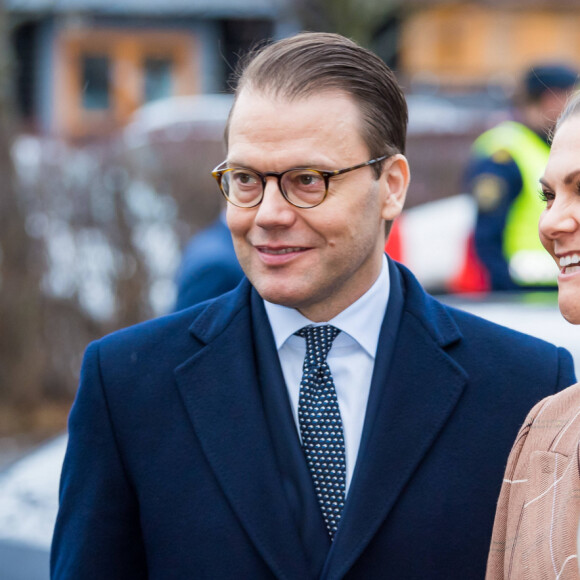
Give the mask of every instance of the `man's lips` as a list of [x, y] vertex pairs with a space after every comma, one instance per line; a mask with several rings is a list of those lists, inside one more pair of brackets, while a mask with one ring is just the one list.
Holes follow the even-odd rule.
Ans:
[[297, 252], [301, 252], [307, 250], [308, 248], [298, 246], [286, 247], [279, 247], [259, 246], [255, 246], [258, 251], [264, 253], [274, 255], [280, 255], [292, 253]]
[[274, 266], [286, 264], [307, 252], [311, 248], [300, 246], [292, 246], [286, 245], [282, 246], [262, 245], [254, 245], [254, 247], [257, 251], [263, 263]]

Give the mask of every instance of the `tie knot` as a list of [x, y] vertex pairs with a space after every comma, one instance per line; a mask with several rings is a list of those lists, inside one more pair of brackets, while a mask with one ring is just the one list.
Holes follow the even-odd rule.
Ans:
[[305, 326], [294, 334], [305, 338], [306, 342], [306, 354], [305, 361], [307, 360], [310, 366], [318, 366], [324, 363], [335, 338], [341, 331], [332, 325], [325, 325], [321, 326]]

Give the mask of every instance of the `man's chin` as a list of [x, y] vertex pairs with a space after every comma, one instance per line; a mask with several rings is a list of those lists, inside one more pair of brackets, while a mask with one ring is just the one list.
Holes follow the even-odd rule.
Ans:
[[279, 280], [274, 283], [266, 283], [259, 281], [254, 282], [250, 277], [250, 281], [260, 296], [265, 300], [272, 303], [292, 308], [300, 309], [301, 306], [309, 303], [308, 294], [306, 290], [296, 286], [296, 284], [292, 285], [292, 279]]
[[302, 302], [298, 297], [293, 294], [288, 292], [272, 291], [266, 291], [268, 290], [261, 291], [257, 289], [258, 293], [265, 301], [290, 308], [294, 308], [299, 309]]

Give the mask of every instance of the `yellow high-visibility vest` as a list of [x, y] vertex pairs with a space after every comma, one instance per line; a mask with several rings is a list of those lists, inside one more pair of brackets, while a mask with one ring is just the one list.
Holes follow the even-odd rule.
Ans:
[[539, 196], [540, 187], [539, 182], [547, 164], [550, 148], [538, 135], [521, 123], [507, 121], [483, 133], [474, 143], [473, 151], [476, 156], [491, 156], [500, 151], [507, 151], [519, 168], [523, 185], [520, 193], [510, 207], [503, 236], [503, 253], [508, 264], [512, 279], [519, 285], [545, 285], [556, 284], [558, 270], [553, 261], [541, 244], [538, 234], [538, 224], [540, 215], [545, 207]]

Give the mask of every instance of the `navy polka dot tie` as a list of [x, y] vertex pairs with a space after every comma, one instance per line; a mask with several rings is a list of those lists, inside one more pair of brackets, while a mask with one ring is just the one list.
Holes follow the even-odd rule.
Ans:
[[295, 333], [306, 339], [306, 353], [300, 390], [298, 415], [303, 447], [314, 483], [317, 496], [330, 537], [333, 539], [344, 507], [346, 481], [345, 448], [342, 423], [334, 383], [326, 359], [333, 342], [340, 330], [330, 325], [324, 326], [307, 326]]

